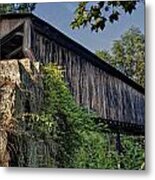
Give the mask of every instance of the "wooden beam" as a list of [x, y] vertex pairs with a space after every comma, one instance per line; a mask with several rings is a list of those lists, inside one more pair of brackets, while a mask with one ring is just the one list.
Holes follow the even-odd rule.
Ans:
[[32, 60], [33, 61], [35, 61], [35, 57], [31, 49], [31, 36], [32, 30], [31, 21], [32, 20], [28, 19], [26, 21], [25, 19], [24, 28], [24, 32], [23, 47], [23, 52], [25, 56], [26, 57]]
[[15, 28], [10, 32], [4, 36], [0, 39], [0, 47], [1, 47], [16, 35], [24, 36], [23, 35], [22, 31], [21, 33], [23, 27], [23, 23], [21, 24]]
[[9, 59], [10, 58], [19, 52], [22, 51], [22, 47], [23, 46], [19, 47], [10, 53], [11, 54], [6, 55], [6, 58]]

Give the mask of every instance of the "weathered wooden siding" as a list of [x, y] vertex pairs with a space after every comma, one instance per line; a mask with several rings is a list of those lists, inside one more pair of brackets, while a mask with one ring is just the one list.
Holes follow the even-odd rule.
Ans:
[[[24, 24], [24, 33], [25, 33], [23, 42], [24, 48], [29, 49], [29, 54], [33, 53], [36, 60], [44, 64], [51, 62], [54, 62], [62, 66], [65, 70], [65, 79], [77, 103], [83, 105], [89, 110], [93, 110], [98, 113], [100, 117], [110, 122], [110, 121], [117, 122], [113, 124], [124, 126], [123, 124], [134, 125], [139, 126], [139, 125], [144, 127], [144, 120], [145, 104], [144, 89], [113, 68], [102, 61], [94, 55], [84, 48], [75, 42], [64, 35], [56, 29], [40, 19], [33, 15], [21, 15], [24, 17], [22, 18], [18, 15], [14, 15], [13, 18], [6, 18], [5, 16], [6, 21], [1, 21], [0, 25], [1, 29], [1, 34], [5, 34], [6, 32], [10, 32], [16, 25], [25, 22], [26, 26]], [[5, 24], [3, 27], [3, 22]], [[131, 129], [133, 130], [134, 126]]]
[[81, 104], [88, 108], [88, 110], [92, 109], [96, 112], [104, 119], [130, 123], [140, 125], [144, 125], [144, 96], [142, 94], [119, 79], [114, 77], [107, 73], [103, 70], [95, 66], [87, 60], [71, 51], [63, 47], [54, 41], [47, 38], [34, 30], [32, 40], [32, 51], [34, 52], [35, 58], [44, 64], [51, 62], [57, 63], [57, 64], [62, 66], [65, 70], [65, 79], [68, 83], [68, 85], [78, 104]]
[[0, 37], [2, 37], [9, 33], [10, 32], [18, 26], [23, 23], [24, 23], [24, 19], [23, 18], [19, 19], [13, 19], [7, 18], [9, 19], [4, 19], [0, 17]]

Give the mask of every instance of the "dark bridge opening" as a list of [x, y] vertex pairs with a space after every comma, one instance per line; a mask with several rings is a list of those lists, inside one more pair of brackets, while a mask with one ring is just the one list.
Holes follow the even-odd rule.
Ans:
[[19, 59], [24, 57], [24, 55], [22, 49], [23, 39], [24, 35], [23, 32], [22, 27], [20, 27], [9, 33], [3, 37], [2, 37], [0, 42], [1, 48], [0, 60], [1, 59], [12, 59], [14, 58]]

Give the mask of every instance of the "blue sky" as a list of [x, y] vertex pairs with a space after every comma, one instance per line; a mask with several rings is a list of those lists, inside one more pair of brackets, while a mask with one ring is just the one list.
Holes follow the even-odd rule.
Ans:
[[123, 14], [118, 22], [116, 22], [113, 24], [107, 24], [106, 28], [102, 31], [97, 33], [89, 31], [91, 30], [87, 28], [83, 29], [82, 27], [80, 30], [72, 30], [69, 25], [71, 22], [73, 18], [74, 11], [77, 5], [77, 2], [52, 2], [50, 3], [38, 3], [34, 12], [36, 15], [42, 18], [49, 23], [61, 31], [68, 36], [87, 48], [88, 49], [93, 52], [104, 49], [105, 50], [110, 50], [111, 46], [112, 46], [113, 40], [119, 39], [122, 33], [129, 29], [132, 25], [140, 28], [140, 29], [144, 34], [144, 4], [140, 2], [137, 6], [137, 8], [131, 15], [127, 14]]

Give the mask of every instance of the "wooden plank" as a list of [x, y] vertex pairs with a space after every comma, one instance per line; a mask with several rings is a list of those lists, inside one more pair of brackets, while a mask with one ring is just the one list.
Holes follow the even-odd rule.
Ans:
[[19, 47], [7, 55], [6, 56], [7, 59], [9, 59], [16, 54], [21, 51], [22, 51], [22, 47], [23, 46]]

